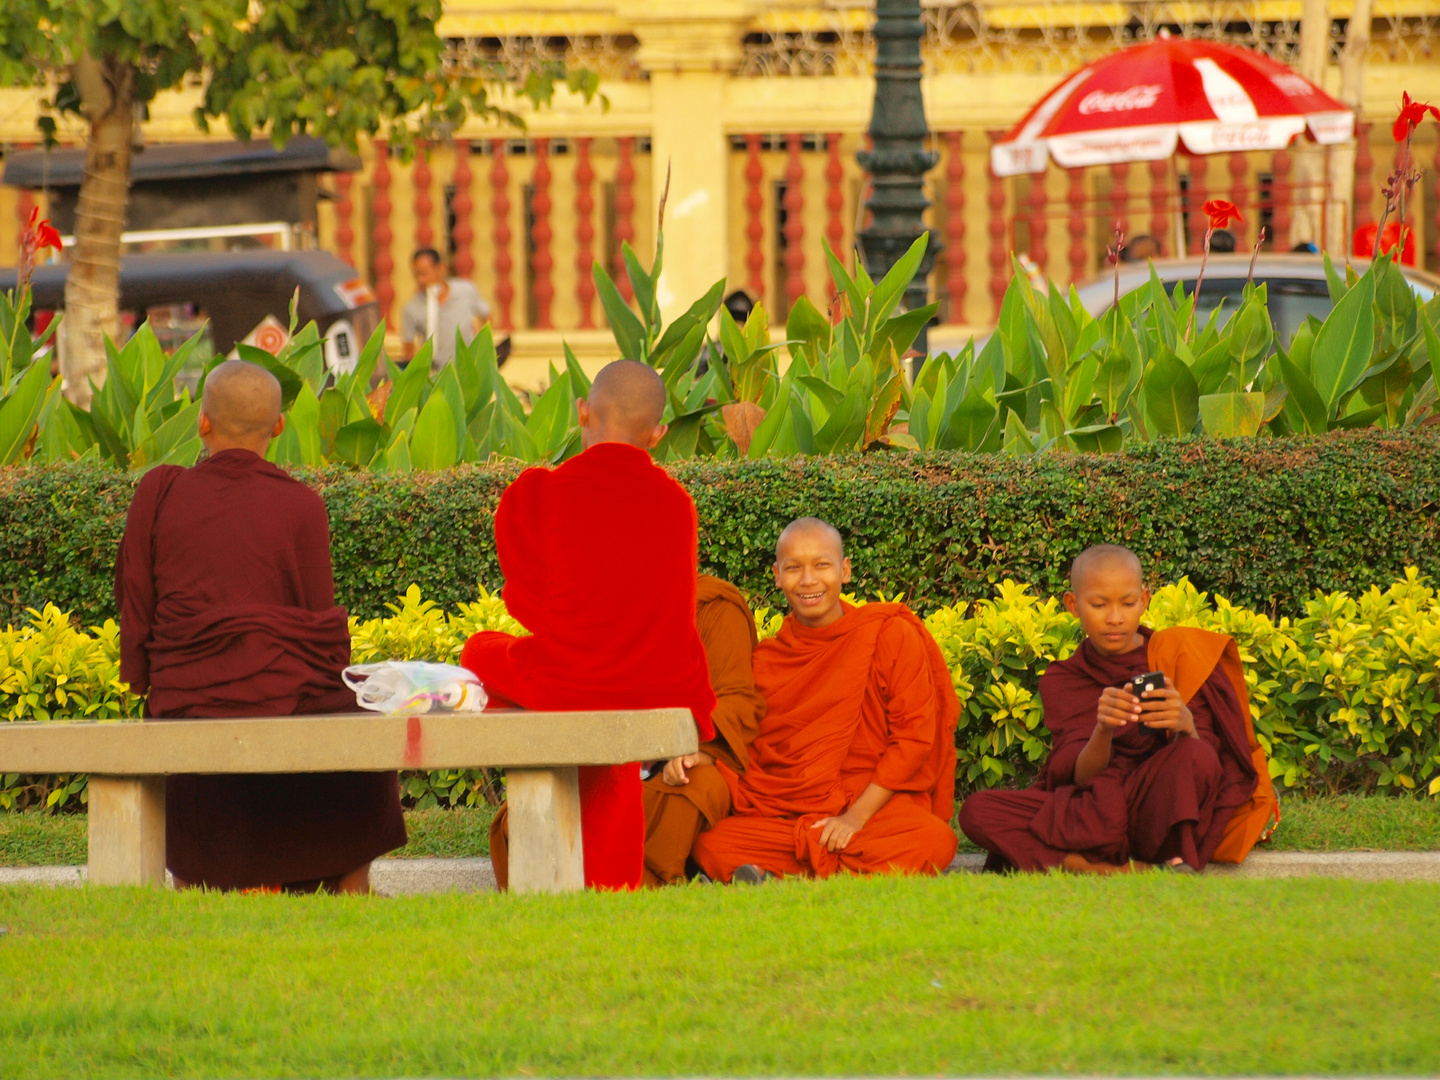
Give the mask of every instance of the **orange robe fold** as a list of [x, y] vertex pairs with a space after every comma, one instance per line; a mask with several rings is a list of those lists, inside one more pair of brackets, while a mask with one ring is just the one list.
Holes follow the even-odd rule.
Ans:
[[[712, 716], [716, 737], [699, 745], [701, 750], [741, 772], [748, 758], [748, 746], [765, 711], [765, 701], [753, 685], [752, 654], [757, 641], [753, 615], [742, 594], [733, 585], [707, 575], [697, 577], [696, 622], [717, 701]], [[730, 790], [715, 766], [699, 766], [689, 772], [690, 784], [682, 786], [666, 785], [657, 773], [646, 781], [642, 794], [645, 819], [645, 885], [657, 885], [683, 879], [690, 851], [700, 830], [723, 818], [730, 810]], [[499, 888], [508, 888], [508, 806], [502, 804], [490, 828], [491, 858]]]
[[[742, 594], [731, 584], [704, 574], [697, 581], [697, 625], [705, 652], [717, 704], [712, 714], [716, 738], [702, 743], [699, 749], [735, 772], [745, 771], [749, 750], [767, 706], [755, 685], [752, 660], [758, 641], [752, 612]], [[728, 785], [716, 766], [700, 765], [688, 771], [689, 784], [678, 786], [667, 785], [658, 771], [645, 781], [643, 795], [646, 825], [645, 858], [645, 884], [666, 884], [686, 878], [686, 862], [701, 830], [713, 826], [731, 812], [731, 798]]]
[[[751, 746], [749, 768], [742, 774], [725, 765], [718, 766], [731, 791], [734, 813], [697, 838], [693, 858], [710, 877], [728, 882], [736, 867], [749, 863], [776, 874], [830, 875], [842, 868], [855, 872], [939, 872], [952, 859], [958, 843], [949, 823], [953, 813], [955, 760], [954, 733], [960, 707], [942, 654], [921, 621], [902, 604], [878, 604], [856, 607], [846, 604], [841, 620], [823, 628], [806, 628], [789, 616], [776, 639], [762, 643], [755, 652], [755, 677], [768, 711]], [[819, 847], [818, 820], [843, 813], [872, 782], [895, 793], [842, 852], [828, 852]]]
[[[971, 796], [961, 809], [960, 823], [968, 838], [991, 853], [987, 869], [1039, 870], [1059, 865], [1067, 854], [1079, 853], [1094, 861], [1120, 865], [1132, 858], [1159, 863], [1178, 857], [1198, 871], [1216, 856], [1242, 858], [1264, 826], [1251, 828], [1256, 808], [1270, 789], [1264, 758], [1252, 753], [1253, 733], [1238, 652], [1229, 637], [1189, 627], [1155, 632], [1141, 628], [1147, 644], [1117, 657], [1104, 656], [1086, 640], [1071, 658], [1051, 665], [1039, 683], [1047, 724], [1053, 735], [1052, 751], [1037, 783], [1025, 791], [985, 791]], [[1172, 738], [1142, 725], [1127, 725], [1113, 734], [1111, 763], [1085, 785], [1074, 784], [1075, 763], [1094, 730], [1100, 693], [1148, 670], [1165, 671], [1187, 702], [1194, 718], [1196, 736]]]
[[[532, 633], [524, 638], [490, 631], [474, 635], [462, 651], [461, 663], [477, 674], [496, 706], [515, 705], [531, 709], [576, 710], [688, 707], [703, 740], [711, 738], [714, 697], [694, 619], [698, 545], [696, 511], [689, 495], [642, 450], [627, 444], [601, 442], [555, 469], [529, 468], [506, 489], [494, 518], [497, 552], [506, 581], [502, 595], [509, 613]], [[638, 762], [624, 765], [579, 768], [585, 884], [602, 888], [635, 888], [643, 873], [644, 820]]]

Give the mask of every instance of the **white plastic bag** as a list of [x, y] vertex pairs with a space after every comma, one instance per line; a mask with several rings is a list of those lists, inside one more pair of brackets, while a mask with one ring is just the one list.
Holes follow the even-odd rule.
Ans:
[[477, 676], [465, 668], [453, 665], [418, 661], [386, 661], [378, 663], [348, 666], [343, 673], [344, 682], [355, 692], [359, 706], [364, 709], [384, 713], [470, 713], [483, 711], [488, 698]]

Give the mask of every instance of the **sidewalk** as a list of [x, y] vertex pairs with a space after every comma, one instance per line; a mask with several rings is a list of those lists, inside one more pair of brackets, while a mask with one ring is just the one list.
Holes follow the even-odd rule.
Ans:
[[[1345, 852], [1341, 853], [1255, 852], [1240, 866], [1213, 864], [1205, 870], [1205, 876], [1245, 879], [1320, 877], [1343, 878], [1362, 881], [1413, 881], [1440, 882], [1440, 852]], [[494, 871], [488, 858], [377, 859], [371, 875], [376, 892], [383, 896], [402, 896], [449, 892], [478, 892], [495, 890]], [[84, 866], [59, 866], [55, 867], [0, 868], [0, 885], [39, 884], [74, 887], [85, 883]], [[959, 854], [949, 867], [950, 872], [980, 872], [985, 856], [977, 854]]]

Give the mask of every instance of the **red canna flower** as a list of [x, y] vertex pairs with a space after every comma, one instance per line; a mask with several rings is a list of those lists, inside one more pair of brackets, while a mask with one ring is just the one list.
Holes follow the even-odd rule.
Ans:
[[22, 232], [20, 238], [20, 256], [17, 271], [17, 292], [22, 293], [28, 289], [36, 263], [36, 255], [45, 248], [62, 249], [62, 241], [58, 231], [53, 227], [48, 219], [40, 219], [38, 207], [33, 209], [26, 227]]
[[1424, 119], [1427, 112], [1440, 122], [1440, 109], [1428, 103], [1414, 101], [1407, 92], [1402, 92], [1402, 108], [1391, 131], [1395, 142], [1404, 142]]
[[1222, 229], [1227, 227], [1231, 220], [1244, 221], [1243, 217], [1234, 203], [1227, 200], [1213, 199], [1203, 203], [1202, 210], [1208, 217], [1210, 229]]
[[37, 207], [32, 209], [27, 229], [27, 235], [25, 239], [28, 248], [33, 252], [49, 248], [60, 250], [63, 246], [61, 236], [48, 219], [38, 219], [39, 209]]

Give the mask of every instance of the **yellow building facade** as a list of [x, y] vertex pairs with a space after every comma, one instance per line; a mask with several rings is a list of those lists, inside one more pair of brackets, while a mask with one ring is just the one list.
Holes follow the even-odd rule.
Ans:
[[[565, 341], [596, 362], [612, 351], [588, 270], [594, 259], [615, 268], [622, 239], [650, 260], [661, 192], [668, 181], [661, 307], [675, 315], [720, 278], [762, 301], [776, 324], [801, 293], [823, 308], [831, 299], [822, 243], [849, 254], [863, 221], [864, 177], [855, 160], [870, 118], [873, 4], [848, 0], [706, 0], [705, 4], [652, 0], [449, 0], [441, 27], [455, 70], [498, 63], [517, 78], [536, 62], [559, 58], [599, 72], [605, 101], [589, 103], [563, 93], [545, 110], [522, 109], [523, 131], [474, 122], [406, 163], [377, 143], [363, 146], [363, 172], [329, 179], [334, 197], [322, 205], [319, 244], [351, 261], [380, 295], [393, 327], [414, 286], [408, 259], [417, 247], [437, 247], [495, 304], [497, 325], [514, 339], [512, 380], [538, 384]], [[1113, 225], [1160, 236], [1168, 253], [1179, 252], [1204, 197], [1229, 197], [1245, 211], [1244, 246], [1264, 222], [1278, 250], [1287, 250], [1307, 209], [1322, 204], [1325, 194], [1296, 181], [1299, 146], [1278, 154], [1240, 154], [1068, 171], [1052, 167], [1043, 178], [996, 179], [989, 174], [989, 144], [1067, 73], [1096, 56], [1162, 32], [1231, 40], [1291, 61], [1298, 46], [1299, 0], [1105, 4], [924, 0], [925, 102], [939, 164], [927, 177], [933, 235], [945, 245], [930, 282], [945, 325], [933, 337], [941, 343], [992, 323], [1014, 250], [1062, 283], [1097, 273]], [[1355, 201], [1345, 228], [1375, 219], [1395, 150], [1388, 131], [1402, 93], [1440, 101], [1440, 0], [1375, 0], [1371, 44], [1364, 76]], [[1410, 219], [1431, 267], [1440, 259], [1440, 157], [1432, 124], [1415, 143], [1426, 173]], [[150, 143], [202, 139], [191, 118], [196, 89], [168, 93], [152, 105], [143, 136]], [[0, 142], [10, 149], [35, 142], [36, 98], [22, 91], [0, 91]], [[33, 199], [0, 188], [0, 251], [14, 250], [14, 231]], [[1331, 0], [1332, 36], [1327, 88], [1336, 93], [1349, 2]], [[82, 132], [61, 126], [68, 141]]]

